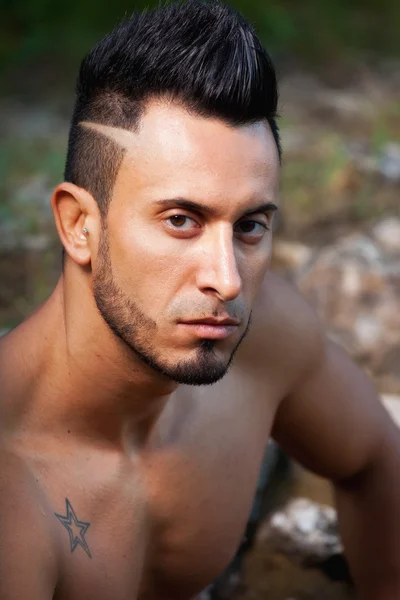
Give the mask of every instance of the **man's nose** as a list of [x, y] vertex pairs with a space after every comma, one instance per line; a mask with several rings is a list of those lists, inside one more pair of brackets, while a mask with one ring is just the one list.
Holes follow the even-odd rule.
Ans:
[[227, 302], [232, 300], [239, 296], [242, 288], [242, 282], [238, 269], [236, 260], [232, 228], [229, 224], [219, 227], [216, 231], [210, 232], [207, 241], [203, 238], [202, 242], [206, 245], [202, 248], [202, 261], [198, 271], [197, 282], [198, 287], [202, 292], [215, 294], [222, 301]]

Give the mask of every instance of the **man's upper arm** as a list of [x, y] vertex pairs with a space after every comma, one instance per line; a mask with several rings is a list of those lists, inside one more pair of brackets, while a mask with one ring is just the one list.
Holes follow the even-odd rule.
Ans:
[[[312, 317], [305, 311], [305, 324], [302, 336], [308, 337], [306, 357], [303, 355], [302, 372], [279, 405], [276, 414], [272, 433], [276, 440], [293, 456], [306, 467], [322, 475], [336, 480], [345, 479], [359, 472], [373, 460], [395, 426], [383, 407], [373, 386], [361, 369], [335, 344], [325, 337], [316, 319]], [[301, 354], [303, 348], [300, 338], [293, 341]], [[301, 301], [296, 317], [302, 318]]]
[[10, 464], [0, 473], [0, 596], [1, 600], [27, 599], [32, 600], [52, 600], [56, 584], [56, 551], [50, 537], [47, 522], [47, 510], [36, 495], [35, 490], [29, 491], [24, 481], [18, 479], [18, 475], [15, 471], [11, 473]]

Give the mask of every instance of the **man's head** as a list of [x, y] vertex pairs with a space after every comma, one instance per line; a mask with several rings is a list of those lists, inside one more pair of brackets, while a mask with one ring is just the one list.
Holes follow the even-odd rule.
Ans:
[[[91, 264], [94, 298], [101, 315], [115, 334], [150, 366], [177, 382], [197, 384], [215, 382], [226, 372], [233, 355], [248, 328], [253, 301], [268, 264], [271, 242], [269, 233], [277, 188], [280, 146], [276, 124], [277, 92], [274, 68], [252, 29], [240, 15], [218, 2], [189, 1], [131, 17], [91, 50], [82, 64], [77, 87], [77, 98], [71, 128], [65, 178], [71, 184], [57, 193], [71, 196], [56, 220], [70, 257], [79, 264]], [[89, 228], [89, 240], [74, 244], [74, 236], [67, 233], [76, 222]], [[95, 218], [81, 198], [83, 189], [98, 206], [97, 226], [87, 227]], [[84, 260], [73, 248], [88, 245]], [[73, 201], [82, 212], [71, 218]], [[229, 318], [232, 323], [218, 323]]]

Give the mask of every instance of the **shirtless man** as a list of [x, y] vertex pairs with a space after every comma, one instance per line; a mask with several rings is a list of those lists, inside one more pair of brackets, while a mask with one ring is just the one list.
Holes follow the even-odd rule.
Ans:
[[186, 600], [193, 597], [224, 569], [239, 544], [248, 517], [266, 442], [271, 435], [303, 464], [333, 481], [348, 559], [362, 600], [400, 599], [399, 436], [366, 378], [339, 348], [326, 340], [308, 304], [287, 284], [269, 271], [273, 216], [278, 202], [279, 138], [275, 122], [277, 97], [274, 69], [250, 26], [237, 14], [223, 5], [192, 0], [134, 18], [118, 27], [89, 54], [81, 68], [69, 145], [65, 181], [56, 188], [51, 199], [57, 229], [65, 250], [63, 274], [50, 298], [27, 320], [3, 339], [0, 345], [1, 419], [0, 600]]

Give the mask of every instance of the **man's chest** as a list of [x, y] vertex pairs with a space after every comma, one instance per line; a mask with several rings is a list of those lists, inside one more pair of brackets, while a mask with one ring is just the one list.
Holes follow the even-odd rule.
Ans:
[[192, 581], [209, 582], [223, 570], [240, 544], [250, 513], [263, 457], [274, 417], [273, 402], [268, 403], [268, 391], [266, 386], [247, 385], [243, 377], [239, 380], [232, 378], [223, 380], [225, 384], [201, 389], [182, 397], [176, 406], [178, 414], [184, 415], [182, 404], [186, 402], [187, 412], [182, 421], [179, 437], [179, 445], [170, 444], [173, 439], [165, 435], [166, 443], [153, 457], [156, 477], [150, 477], [149, 486], [154, 522], [159, 524], [161, 533], [155, 542], [161, 557], [155, 569], [165, 573], [171, 581], [179, 582], [189, 573]]
[[[99, 599], [174, 598], [187, 598], [194, 595], [216, 577], [228, 563], [240, 543], [249, 515], [272, 416], [243, 390], [240, 398], [225, 386], [203, 396], [183, 394], [160, 422], [151, 447], [140, 455], [134, 464], [113, 464], [112, 460], [95, 458], [87, 461], [87, 471], [82, 465], [84, 457], [74, 457], [70, 465], [66, 461], [51, 486], [54, 511], [54, 525], [62, 551], [62, 579], [57, 600], [64, 600], [95, 597]], [[76, 469], [80, 462], [80, 474]]]

